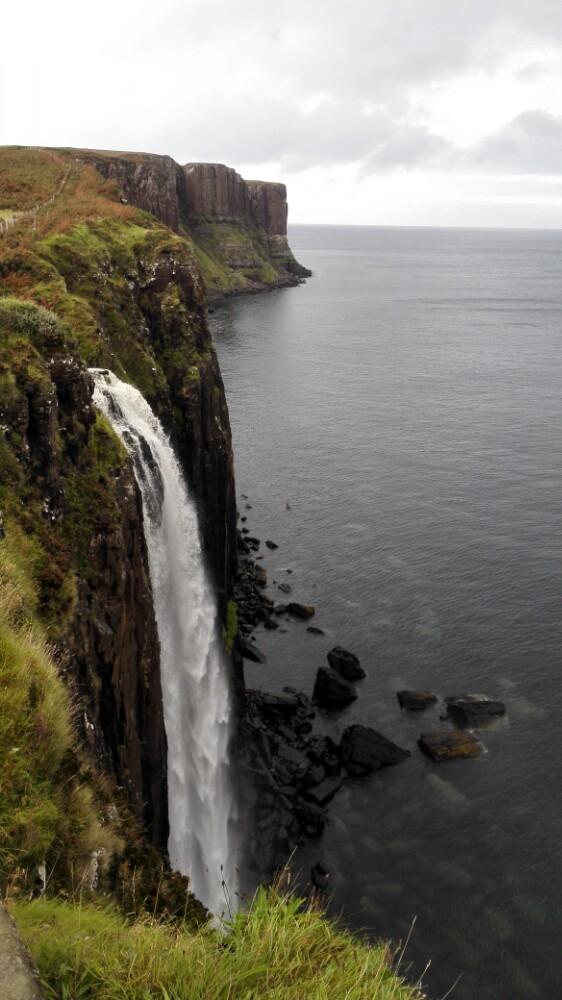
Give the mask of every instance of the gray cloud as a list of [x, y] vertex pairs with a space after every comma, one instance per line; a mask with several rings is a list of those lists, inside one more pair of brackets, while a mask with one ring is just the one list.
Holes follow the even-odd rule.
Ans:
[[538, 109], [523, 112], [495, 134], [488, 137], [471, 151], [466, 157], [467, 164], [483, 168], [503, 171], [507, 173], [540, 174], [562, 174], [562, 119]]

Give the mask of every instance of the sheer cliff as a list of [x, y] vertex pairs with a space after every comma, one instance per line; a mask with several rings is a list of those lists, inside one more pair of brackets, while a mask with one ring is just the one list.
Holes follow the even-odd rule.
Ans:
[[[115, 776], [155, 843], [165, 845], [167, 832], [166, 743], [162, 715], [158, 649], [139, 496], [129, 458], [102, 417], [93, 409], [90, 367], [108, 367], [140, 389], [161, 418], [176, 447], [199, 509], [204, 540], [224, 619], [235, 566], [235, 501], [231, 438], [223, 385], [207, 325], [204, 289], [191, 242], [150, 215], [124, 203], [115, 182], [67, 153], [23, 149], [0, 151], [0, 215], [5, 223], [0, 238], [0, 543], [7, 560], [24, 558], [33, 598], [31, 613], [48, 635], [76, 707], [75, 723], [92, 758]], [[152, 177], [141, 173], [137, 197], [153, 198]], [[162, 216], [167, 210], [165, 186], [157, 190]], [[161, 158], [166, 177], [173, 171], [172, 161]], [[27, 711], [35, 719], [33, 699]]]
[[124, 200], [151, 213], [173, 230], [190, 236], [205, 283], [207, 299], [295, 284], [311, 273], [296, 261], [287, 241], [287, 192], [284, 184], [243, 179], [235, 170], [222, 164], [190, 163], [182, 167], [169, 157], [148, 154], [83, 150], [72, 150], [81, 161], [91, 163], [104, 177], [116, 180]]

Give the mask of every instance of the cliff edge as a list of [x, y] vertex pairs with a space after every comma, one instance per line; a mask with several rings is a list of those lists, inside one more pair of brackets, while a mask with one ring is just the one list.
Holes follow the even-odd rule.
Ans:
[[207, 299], [297, 284], [312, 273], [296, 261], [287, 241], [288, 208], [286, 186], [280, 183], [243, 179], [232, 167], [210, 163], [191, 163], [181, 166], [169, 157], [150, 154], [73, 149], [69, 151], [79, 160], [93, 165], [103, 176], [117, 182], [123, 201], [149, 212], [171, 229], [191, 238], [205, 285]]

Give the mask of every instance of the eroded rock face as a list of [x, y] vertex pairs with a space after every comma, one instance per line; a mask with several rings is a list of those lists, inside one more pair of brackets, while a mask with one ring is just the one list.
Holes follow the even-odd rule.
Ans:
[[165, 846], [168, 833], [167, 804], [167, 758], [159, 664], [159, 648], [143, 527], [142, 503], [131, 464], [128, 460], [113, 478], [112, 489], [122, 517], [97, 533], [90, 542], [88, 576], [80, 578], [76, 613], [65, 642], [71, 654], [70, 663], [83, 708], [80, 721], [84, 738], [96, 757], [101, 757], [125, 789], [137, 815], [142, 817], [155, 842]]
[[270, 236], [287, 236], [287, 225], [288, 211], [286, 186], [280, 183], [259, 181], [245, 181], [253, 217], [261, 228]]
[[184, 166], [185, 179], [186, 213], [188, 217], [197, 216], [212, 216], [221, 222], [237, 222], [247, 224], [252, 220], [252, 209], [247, 184], [235, 170], [222, 164], [204, 163], [189, 163]]
[[179, 230], [180, 216], [180, 201], [183, 188], [183, 179], [181, 168], [171, 157], [152, 154], [121, 153], [89, 150], [77, 150], [78, 158], [83, 162], [92, 164], [103, 176], [116, 181], [126, 200], [137, 207], [149, 212], [174, 231]]

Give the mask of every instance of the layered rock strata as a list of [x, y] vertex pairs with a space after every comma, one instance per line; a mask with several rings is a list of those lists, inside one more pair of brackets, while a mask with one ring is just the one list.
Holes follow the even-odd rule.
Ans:
[[287, 241], [287, 194], [285, 184], [244, 179], [232, 168], [222, 164], [192, 163], [181, 166], [169, 157], [149, 154], [88, 150], [71, 150], [78, 160], [93, 165], [103, 176], [116, 182], [125, 201], [152, 214], [175, 232], [184, 232], [193, 239], [206, 283], [209, 298], [279, 286], [296, 284], [311, 273], [296, 261]]

